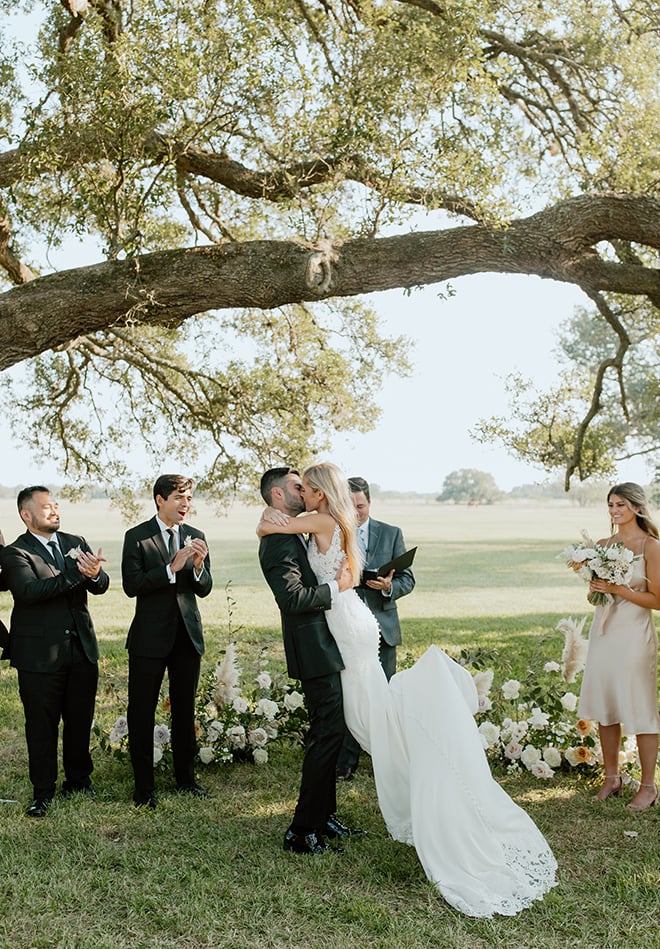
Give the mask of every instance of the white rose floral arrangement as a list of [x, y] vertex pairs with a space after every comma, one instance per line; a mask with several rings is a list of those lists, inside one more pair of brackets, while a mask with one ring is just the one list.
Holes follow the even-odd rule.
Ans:
[[241, 691], [235, 643], [229, 643], [224, 658], [206, 678], [198, 694], [197, 731], [200, 761], [205, 764], [250, 760], [260, 765], [268, 761], [270, 747], [278, 743], [293, 745], [303, 745], [308, 723], [302, 694], [288, 683], [273, 679], [267, 668], [266, 651], [261, 651], [255, 673], [247, 691]]
[[[273, 678], [267, 668], [267, 649], [260, 649], [249, 685], [241, 687], [235, 639], [240, 630], [232, 624], [235, 605], [229, 581], [225, 588], [228, 614], [227, 633], [230, 640], [223, 659], [201, 679], [196, 698], [196, 717], [195, 724], [199, 761], [204, 765], [245, 761], [263, 764], [268, 761], [270, 749], [278, 744], [303, 745], [308, 726], [308, 719], [302, 694], [285, 679]], [[128, 762], [128, 724], [125, 714], [120, 714], [108, 730], [94, 722], [93, 730], [102, 751], [123, 762]], [[170, 763], [171, 754], [170, 733], [171, 724], [169, 695], [165, 695], [160, 705], [162, 720], [154, 729], [154, 763], [156, 768]], [[105, 683], [105, 691], [111, 695], [115, 706], [126, 709], [127, 695], [120, 694], [107, 670], [107, 663], [102, 661], [101, 667]], [[192, 539], [189, 534], [184, 541], [184, 546], [192, 546]]]
[[[254, 676], [247, 691], [241, 690], [235, 643], [230, 643], [222, 661], [202, 679], [197, 695], [195, 723], [199, 761], [205, 765], [246, 761], [263, 764], [269, 760], [269, 749], [278, 744], [302, 745], [309, 724], [302, 694], [288, 683], [273, 679], [267, 668], [266, 650], [261, 650]], [[108, 730], [95, 723], [93, 728], [101, 750], [122, 762], [128, 761], [128, 724], [125, 714], [120, 714]], [[165, 695], [159, 707], [163, 720], [154, 727], [154, 764], [156, 768], [168, 764], [171, 757], [170, 712], [169, 696]], [[125, 702], [125, 697], [115, 693], [118, 702]]]
[[561, 663], [551, 659], [545, 662], [540, 670], [530, 669], [522, 682], [511, 677], [495, 685], [495, 675], [492, 669], [475, 672], [473, 676], [479, 699], [478, 727], [490, 761], [504, 767], [509, 774], [527, 770], [540, 779], [551, 779], [558, 771], [578, 768], [588, 772], [601, 761], [596, 724], [577, 718], [578, 691], [576, 681], [585, 665], [588, 642], [582, 633], [586, 617], [579, 622], [568, 616], [558, 623], [557, 629], [564, 634], [565, 640]]
[[[122, 763], [127, 763], [129, 759], [128, 737], [129, 737], [128, 721], [125, 714], [119, 714], [110, 729], [105, 729], [94, 721], [92, 732], [97, 736], [99, 749]], [[160, 706], [161, 714], [168, 721], [155, 724], [153, 738], [153, 758], [155, 770], [171, 763], [171, 734], [169, 720], [169, 696], [166, 696]], [[117, 700], [125, 704], [126, 698], [116, 693]]]
[[[564, 647], [560, 662], [550, 659], [544, 662], [540, 669], [529, 669], [522, 682], [511, 677], [496, 685], [494, 671], [490, 669], [476, 671], [473, 676], [479, 699], [479, 709], [476, 716], [480, 734], [489, 759], [510, 774], [529, 772], [540, 780], [551, 780], [559, 771], [591, 774], [602, 762], [597, 723], [581, 719], [577, 715], [579, 680], [586, 661], [588, 640], [582, 635], [586, 617], [579, 621], [567, 616], [557, 624], [557, 630], [564, 634]], [[619, 767], [625, 784], [634, 789], [640, 786], [635, 774], [639, 766], [634, 736], [625, 736], [619, 755]], [[486, 664], [482, 650], [472, 655], [464, 653], [459, 661], [476, 666]]]

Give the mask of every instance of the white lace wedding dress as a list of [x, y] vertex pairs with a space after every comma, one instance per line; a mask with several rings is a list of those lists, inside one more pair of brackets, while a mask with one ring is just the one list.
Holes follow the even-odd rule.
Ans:
[[[341, 673], [346, 724], [363, 749], [371, 755], [379, 805], [392, 838], [415, 847], [427, 876], [451, 906], [470, 916], [513, 915], [531, 905], [555, 885], [556, 861], [545, 839], [529, 816], [493, 780], [473, 715], [477, 708], [476, 692], [470, 673], [432, 645], [412, 668], [396, 673], [388, 683], [378, 660], [379, 631], [374, 616], [352, 590], [339, 594], [326, 615], [331, 632], [340, 649], [346, 669]], [[309, 561], [320, 583], [335, 577], [341, 560], [340, 533], [337, 526], [329, 550], [321, 555], [312, 536], [308, 551]]]

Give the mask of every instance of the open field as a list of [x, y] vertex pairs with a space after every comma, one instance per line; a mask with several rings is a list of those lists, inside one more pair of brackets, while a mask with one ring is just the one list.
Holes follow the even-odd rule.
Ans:
[[[173, 795], [171, 774], [158, 775], [161, 802], [156, 812], [142, 813], [131, 807], [131, 769], [95, 752], [96, 800], [57, 800], [44, 821], [30, 821], [22, 815], [30, 790], [15, 673], [3, 663], [0, 669], [0, 796], [18, 802], [0, 805], [0, 949], [142, 949], [338, 947], [503, 949], [659, 947], [660, 807], [635, 817], [620, 800], [592, 805], [593, 781], [559, 774], [549, 783], [527, 777], [501, 779], [505, 788], [535, 819], [552, 845], [560, 865], [560, 884], [542, 903], [512, 919], [470, 920], [448, 908], [427, 882], [413, 851], [388, 839], [379, 814], [368, 759], [364, 758], [354, 781], [339, 788], [340, 812], [349, 822], [368, 829], [368, 837], [350, 843], [344, 855], [307, 859], [281, 853], [281, 838], [297, 794], [301, 751], [278, 749], [264, 767], [243, 764], [207, 769], [199, 777], [214, 797], [194, 802]], [[405, 643], [399, 655], [419, 655], [431, 641], [451, 651], [480, 645], [498, 651], [502, 663], [520, 677], [533, 661], [561, 658], [562, 639], [554, 627], [561, 616], [589, 614], [584, 585], [555, 556], [586, 527], [596, 538], [609, 532], [605, 508], [579, 509], [563, 502], [550, 506], [447, 507], [435, 504], [373, 504], [374, 516], [402, 525], [408, 546], [418, 545], [415, 593], [401, 601]], [[212, 556], [216, 589], [201, 605], [207, 632], [207, 662], [214, 665], [230, 638], [236, 638], [245, 668], [261, 646], [268, 645], [272, 671], [282, 668], [279, 620], [258, 569], [254, 531], [259, 509], [237, 509], [224, 519], [202, 504], [191, 522], [206, 530]], [[124, 640], [133, 605], [121, 592], [119, 562], [124, 523], [103, 501], [82, 505], [61, 504], [63, 530], [84, 534], [93, 546], [103, 545], [113, 583], [110, 592], [91, 603], [105, 661], [97, 711], [99, 721], [114, 713], [109, 685], [123, 691], [126, 671]], [[21, 530], [12, 501], [1, 501], [0, 526], [9, 541]], [[8, 621], [11, 600], [0, 595], [0, 615]], [[227, 582], [235, 605], [229, 626]]]
[[[556, 556], [563, 547], [578, 538], [583, 527], [598, 537], [609, 532], [605, 507], [580, 509], [562, 501], [550, 506], [524, 505], [496, 505], [473, 508], [435, 504], [375, 504], [371, 507], [375, 517], [401, 526], [408, 546], [419, 546], [414, 566], [417, 584], [414, 594], [399, 602], [402, 618], [463, 618], [491, 616], [520, 616], [530, 612], [555, 612], [562, 614], [586, 611], [584, 587]], [[206, 622], [221, 627], [226, 621], [225, 585], [230, 582], [236, 604], [235, 624], [277, 627], [279, 621], [273, 600], [265, 585], [257, 562], [255, 528], [260, 508], [238, 507], [227, 517], [218, 515], [211, 507], [200, 503], [190, 522], [204, 529], [210, 546], [215, 586], [213, 593], [200, 605]], [[99, 632], [130, 620], [131, 606], [121, 592], [120, 563], [122, 539], [127, 526], [104, 500], [75, 505], [62, 501], [62, 530], [83, 534], [95, 549], [102, 545], [112, 579], [110, 593], [93, 604]], [[13, 502], [4, 499], [0, 501], [0, 525], [8, 542], [22, 531]], [[11, 600], [6, 594], [0, 598], [0, 614], [6, 617]], [[145, 517], [152, 515], [151, 507], [145, 504]]]

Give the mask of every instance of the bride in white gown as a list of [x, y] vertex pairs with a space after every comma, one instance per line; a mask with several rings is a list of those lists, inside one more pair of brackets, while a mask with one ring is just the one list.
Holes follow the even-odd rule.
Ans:
[[[345, 721], [353, 736], [371, 756], [380, 809], [392, 838], [415, 847], [427, 876], [450, 905], [470, 916], [514, 915], [542, 897], [555, 883], [556, 861], [545, 839], [529, 816], [493, 780], [474, 718], [478, 699], [470, 673], [432, 645], [413, 666], [394, 675], [389, 684], [378, 660], [379, 631], [374, 616], [352, 589], [334, 596], [331, 610], [326, 612], [329, 628], [340, 649], [345, 666], [341, 674]], [[336, 466], [323, 463], [307, 469], [302, 476], [305, 509], [315, 515], [284, 520], [286, 515], [275, 514], [276, 524], [263, 519], [258, 532], [310, 533], [308, 558], [320, 584], [334, 579], [346, 559], [354, 577], [360, 573], [360, 554], [356, 539], [355, 514], [346, 479]]]

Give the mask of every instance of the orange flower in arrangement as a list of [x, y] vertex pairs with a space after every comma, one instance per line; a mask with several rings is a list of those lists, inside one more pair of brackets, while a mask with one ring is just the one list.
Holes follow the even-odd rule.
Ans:
[[164, 697], [164, 698], [162, 702], [162, 707], [165, 712], [169, 712], [170, 711], [171, 703], [169, 693]]
[[570, 748], [565, 752], [566, 759], [573, 768], [581, 764], [593, 765], [594, 759], [594, 755], [592, 750], [583, 745]]
[[575, 724], [575, 728], [581, 735], [585, 736], [591, 733], [593, 729], [593, 725], [591, 721], [589, 721], [582, 719], [578, 719]]

